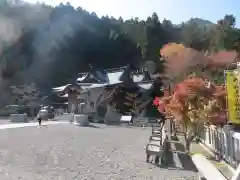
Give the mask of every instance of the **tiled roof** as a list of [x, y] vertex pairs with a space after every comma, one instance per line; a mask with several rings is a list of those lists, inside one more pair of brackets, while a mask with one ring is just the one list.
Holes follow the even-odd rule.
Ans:
[[144, 77], [144, 75], [140, 74], [142, 75], [133, 75], [133, 81], [135, 82], [139, 82], [143, 81]]
[[[88, 89], [100, 87], [103, 87], [107, 85], [112, 85], [117, 84], [123, 82], [119, 80], [119, 79], [124, 72], [124, 70], [117, 70], [119, 71], [111, 72], [107, 73], [108, 77], [108, 82], [106, 83], [94, 83], [89, 86], [86, 86], [82, 85], [81, 88], [84, 89]], [[80, 84], [81, 86], [81, 83]]]
[[121, 77], [117, 74], [121, 73], [121, 74], [125, 71], [126, 67], [122, 67], [120, 68], [111, 69], [101, 70], [97, 70], [92, 72], [84, 73], [80, 73], [78, 74], [82, 77], [78, 77], [76, 81], [80, 84], [80, 83], [83, 84], [102, 83], [106, 83], [113, 84], [117, 81], [116, 79], [120, 80], [118, 79]]
[[82, 89], [81, 86], [80, 86], [77, 84], [68, 84], [63, 86], [52, 88], [53, 92], [57, 92], [63, 95], [69, 91], [70, 90], [75, 90], [80, 91]]
[[87, 74], [84, 75], [80, 77], [78, 77], [76, 81], [79, 82], [77, 81], [82, 81], [89, 75]]
[[[122, 83], [121, 78], [126, 71], [126, 67], [122, 67], [124, 68], [113, 69], [105, 70], [107, 77], [103, 77], [104, 75], [105, 74], [100, 71], [96, 71], [95, 73], [81, 73], [79, 75], [81, 74], [81, 77], [77, 78], [77, 80], [76, 84], [83, 90], [107, 86], [109, 85], [113, 85], [117, 84]], [[136, 74], [132, 74], [133, 82], [137, 83], [140, 88], [143, 89], [147, 90], [151, 88], [152, 86], [152, 82], [149, 82], [149, 78], [146, 73], [140, 73]], [[58, 92], [64, 91], [70, 84], [67, 84], [67, 85], [59, 87], [53, 88], [53, 91]], [[141, 82], [144, 81], [147, 80], [146, 82]]]
[[150, 90], [153, 86], [154, 82], [152, 81], [145, 81], [147, 82], [143, 82], [137, 83], [138, 87], [140, 87], [140, 91], [143, 92]]
[[119, 71], [108, 73], [106, 74], [108, 74], [109, 82], [110, 86], [112, 84], [117, 84], [123, 82], [119, 80], [121, 76], [124, 72], [124, 70], [119, 70]]
[[143, 89], [148, 90], [153, 86], [153, 85], [152, 81], [151, 83], [146, 83], [138, 84], [139, 87]]
[[52, 87], [53, 91], [58, 92], [63, 91], [66, 87], [70, 85], [71, 84], [69, 84], [62, 86], [53, 88]]
[[93, 73], [89, 73], [85, 74], [82, 76], [78, 78], [77, 78], [76, 82], [80, 84], [88, 84], [97, 83], [101, 83], [103, 81], [108, 81], [106, 80], [105, 80], [103, 76], [104, 76], [101, 72], [97, 71]]
[[84, 89], [90, 89], [99, 87], [103, 87], [109, 84], [105, 83], [101, 83], [103, 84], [91, 84], [90, 86], [86, 86], [82, 85], [81, 88]]
[[67, 98], [68, 96], [68, 94], [63, 94], [65, 95], [59, 96], [62, 97]]

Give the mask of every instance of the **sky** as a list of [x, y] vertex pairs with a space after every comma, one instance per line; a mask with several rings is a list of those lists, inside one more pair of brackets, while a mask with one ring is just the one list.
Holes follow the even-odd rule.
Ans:
[[87, 10], [91, 12], [95, 12], [99, 16], [105, 15], [112, 16], [117, 18], [120, 16], [124, 19], [128, 19], [134, 17], [139, 17], [139, 19], [145, 19], [149, 16], [155, 11], [158, 15], [160, 20], [167, 19], [171, 20], [175, 25], [188, 20], [192, 17], [196, 17], [216, 22], [227, 14], [233, 14], [236, 18], [236, 26], [240, 28], [240, 10], [239, 12], [240, 4], [240, 0], [176, 0], [61, 0], [25, 0], [31, 2], [43, 2], [55, 6], [61, 2], [65, 3], [68, 1], [75, 7], [81, 6], [82, 8]]

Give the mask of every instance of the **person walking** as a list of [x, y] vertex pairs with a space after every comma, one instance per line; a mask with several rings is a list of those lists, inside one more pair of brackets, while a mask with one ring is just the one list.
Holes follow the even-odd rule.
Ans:
[[42, 121], [43, 119], [47, 119], [48, 115], [48, 112], [46, 108], [42, 107], [38, 113], [37, 116], [36, 120], [37, 119], [40, 127], [41, 124], [42, 126]]
[[40, 116], [38, 119], [39, 126], [41, 126], [42, 120], [42, 118]]

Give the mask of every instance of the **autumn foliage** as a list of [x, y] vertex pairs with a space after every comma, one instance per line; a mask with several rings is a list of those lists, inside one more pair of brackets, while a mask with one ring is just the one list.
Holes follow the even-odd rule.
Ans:
[[[209, 78], [213, 78], [209, 76], [223, 76], [224, 69], [229, 68], [236, 66], [238, 55], [237, 51], [227, 51], [223, 50], [219, 52], [213, 53], [208, 55], [204, 52], [200, 52], [191, 48], [188, 48], [181, 44], [169, 43], [164, 46], [164, 47], [160, 49], [160, 54], [165, 60], [165, 70], [166, 74], [171, 77], [175, 77], [183, 79], [193, 72], [206, 76], [206, 74]], [[221, 72], [216, 75], [216, 71]]]
[[[212, 118], [214, 114], [218, 113], [224, 109], [225, 109], [225, 90], [224, 86], [217, 86], [212, 84], [205, 79], [197, 77], [188, 77], [187, 79], [180, 83], [175, 86], [171, 95], [161, 97], [156, 97], [153, 104], [157, 107], [160, 112], [164, 113], [168, 116], [173, 118], [175, 120], [180, 121], [184, 121], [187, 117], [192, 122], [201, 120], [202, 121], [211, 123], [215, 123]], [[204, 110], [205, 112], [203, 116], [200, 116], [200, 111], [197, 118], [197, 115], [193, 116], [195, 111], [195, 113], [200, 110]]]
[[178, 76], [182, 74], [188, 70], [194, 68], [195, 72], [197, 68], [201, 68], [205, 66], [208, 61], [208, 57], [203, 54], [205, 53], [197, 51], [191, 48], [187, 48], [181, 44], [171, 43], [166, 45], [160, 50], [160, 55], [166, 60], [165, 65], [165, 69], [167, 74], [174, 76]]
[[209, 56], [204, 53], [191, 48], [188, 48], [181, 44], [174, 43], [170, 43], [163, 46], [160, 50], [160, 55], [166, 59], [167, 63], [171, 63], [176, 62], [174, 63], [179, 65], [184, 64], [185, 66], [202, 65], [200, 66], [209, 65], [224, 66], [228, 66], [236, 62], [238, 57], [238, 55], [237, 51], [231, 50], [233, 51], [229, 51], [223, 50], [215, 53], [211, 53]]
[[225, 105], [225, 91], [224, 86], [217, 86], [212, 84], [206, 79], [200, 78], [195, 76], [191, 76], [175, 86], [171, 95], [166, 95], [166, 94], [162, 97], [156, 97], [153, 103], [160, 112], [165, 114], [167, 118], [169, 118], [179, 125], [189, 141], [199, 134], [205, 124], [223, 124], [226, 122]]
[[183, 46], [185, 45], [174, 43], [169, 43], [160, 49], [160, 56], [164, 59], [165, 67], [165, 75], [172, 86], [174, 86], [170, 95], [165, 89], [163, 97], [156, 97], [154, 101], [154, 105], [160, 112], [165, 114], [167, 118], [173, 120], [178, 126], [184, 134], [186, 142], [186, 145], [189, 149], [189, 144], [194, 137], [198, 136], [203, 129], [204, 125], [210, 124], [221, 125], [225, 124], [227, 119], [225, 103], [226, 105], [225, 97], [226, 99], [225, 87], [221, 85], [215, 85], [224, 83], [224, 69], [230, 68], [234, 68], [239, 57], [237, 51], [228, 51], [222, 50], [222, 51], [209, 54], [202, 52], [200, 52], [194, 49]]
[[210, 55], [209, 58], [208, 67], [211, 68], [220, 68], [220, 67], [224, 68], [228, 68], [234, 66], [236, 62], [238, 57], [238, 53], [235, 51], [220, 51], [220, 52]]

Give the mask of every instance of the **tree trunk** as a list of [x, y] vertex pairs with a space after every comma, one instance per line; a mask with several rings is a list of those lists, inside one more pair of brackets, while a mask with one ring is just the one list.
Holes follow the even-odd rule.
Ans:
[[185, 149], [187, 149], [187, 135], [188, 134], [184, 133], [184, 137]]
[[184, 135], [185, 141], [185, 147], [187, 152], [189, 153], [190, 151], [190, 147], [191, 143], [195, 137], [195, 135], [190, 135], [192, 136], [187, 137], [187, 135]]
[[189, 153], [190, 151], [190, 145], [191, 141], [187, 140], [189, 139], [187, 137], [185, 147], [187, 152]]
[[176, 126], [174, 122], [172, 122], [172, 136], [175, 137], [177, 136], [176, 131]]

